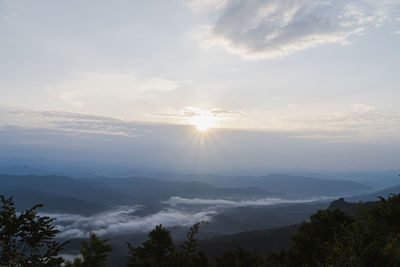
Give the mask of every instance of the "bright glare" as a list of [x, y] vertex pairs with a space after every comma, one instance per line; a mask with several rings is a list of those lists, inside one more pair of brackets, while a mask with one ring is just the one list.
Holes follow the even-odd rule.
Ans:
[[200, 116], [196, 116], [191, 119], [190, 123], [194, 125], [198, 130], [203, 132], [215, 127], [216, 127], [216, 121], [214, 117], [206, 115], [198, 115]]

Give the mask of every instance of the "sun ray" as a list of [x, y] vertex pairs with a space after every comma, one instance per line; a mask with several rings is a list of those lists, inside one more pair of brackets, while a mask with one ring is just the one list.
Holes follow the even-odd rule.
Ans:
[[215, 128], [216, 126], [216, 121], [215, 117], [204, 114], [202, 114], [192, 118], [190, 121], [190, 123], [196, 127], [199, 131], [204, 132], [212, 128]]

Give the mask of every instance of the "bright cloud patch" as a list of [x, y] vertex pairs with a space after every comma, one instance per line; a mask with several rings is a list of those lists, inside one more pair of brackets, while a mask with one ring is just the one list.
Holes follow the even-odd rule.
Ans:
[[4, 126], [13, 127], [19, 127], [27, 129], [37, 128], [59, 130], [69, 132], [82, 133], [101, 134], [122, 136], [135, 137], [144, 133], [141, 129], [137, 129], [138, 125], [132, 122], [120, 120], [108, 117], [97, 116], [66, 112], [48, 111], [4, 110], [0, 108], [0, 120], [3, 121]]
[[290, 203], [304, 203], [317, 201], [329, 199], [329, 198], [322, 197], [305, 199], [293, 200], [284, 199], [276, 198], [267, 198], [252, 200], [246, 200], [238, 201], [219, 199], [197, 199], [199, 198], [190, 199], [173, 196], [168, 200], [163, 203], [173, 206], [182, 205], [210, 205], [220, 207], [235, 207], [258, 206], [266, 206], [279, 204]]
[[208, 32], [203, 40], [203, 46], [208, 47], [220, 45], [230, 52], [237, 54], [246, 59], [252, 59], [273, 58], [288, 55], [298, 51], [324, 44], [337, 43], [345, 45], [350, 43], [350, 37], [364, 33], [367, 27], [375, 26], [389, 19], [389, 7], [394, 5], [395, 1], [346, 1], [342, 0], [332, 1], [308, 0], [259, 0], [243, 1], [231, 0], [222, 9], [222, 13], [214, 24], [209, 27]]
[[66, 80], [53, 85], [48, 88], [48, 91], [73, 107], [81, 107], [86, 105], [91, 100], [106, 101], [118, 101], [126, 104], [126, 101], [151, 97], [177, 90], [183, 84], [188, 82], [171, 80], [160, 77], [150, 77], [142, 78], [130, 73], [106, 72], [97, 73], [78, 73]]
[[[212, 221], [212, 217], [216, 215], [227, 208], [251, 206], [266, 206], [287, 203], [303, 203], [328, 199], [323, 197], [300, 200], [286, 200], [275, 198], [267, 198], [263, 199], [238, 201], [219, 199], [190, 199], [172, 196], [169, 200], [162, 202], [168, 206], [159, 212], [145, 216], [137, 216], [135, 212], [146, 207], [141, 206], [121, 207], [91, 216], [84, 216], [72, 214], [52, 214], [44, 213], [42, 214], [57, 219], [55, 222], [58, 228], [61, 232], [58, 237], [67, 239], [87, 237], [88, 233], [93, 232], [99, 235], [113, 235], [149, 232], [157, 225], [161, 224], [166, 227], [183, 226], [188, 227], [199, 221]], [[186, 209], [180, 205], [192, 205], [191, 209]], [[193, 207], [198, 205], [198, 209]]]
[[189, 5], [195, 10], [199, 10], [206, 9], [210, 8], [217, 9], [221, 8], [225, 6], [229, 0], [193, 0], [189, 2]]
[[166, 227], [179, 226], [190, 226], [199, 221], [209, 221], [212, 215], [216, 215], [216, 211], [212, 210], [197, 211], [191, 212], [169, 209], [163, 210], [157, 213], [142, 217], [137, 216], [134, 212], [141, 207], [133, 206], [135, 207], [121, 207], [117, 209], [87, 217], [79, 215], [69, 214], [43, 214], [57, 219], [55, 222], [60, 232], [59, 237], [67, 239], [87, 237], [89, 232], [93, 232], [99, 235], [115, 235], [150, 231], [157, 225], [161, 224]]
[[219, 108], [207, 109], [203, 109], [196, 107], [185, 107], [184, 109], [178, 110], [171, 109], [167, 110], [158, 110], [157, 115], [165, 116], [175, 120], [179, 123], [183, 122], [187, 124], [196, 126], [203, 125], [208, 128], [212, 128], [222, 126], [223, 128], [225, 122], [234, 121], [242, 118], [245, 114], [244, 112], [227, 110]]

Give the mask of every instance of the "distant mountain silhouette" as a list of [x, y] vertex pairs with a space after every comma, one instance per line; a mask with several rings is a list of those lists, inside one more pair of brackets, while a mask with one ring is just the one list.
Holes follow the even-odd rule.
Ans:
[[233, 188], [229, 187], [216, 187], [209, 184], [195, 181], [184, 182], [180, 181], [163, 181], [141, 177], [132, 177], [130, 178], [100, 178], [86, 179], [86, 181], [95, 181], [109, 187], [134, 196], [138, 199], [152, 199], [165, 200], [172, 196], [178, 196], [186, 198], [213, 198], [236, 199], [234, 200], [242, 199], [268, 197], [284, 197], [284, 193], [274, 193], [254, 187]]
[[360, 194], [373, 191], [370, 187], [357, 182], [346, 180], [341, 180], [323, 179], [311, 177], [297, 176], [282, 174], [269, 174], [267, 175], [258, 177], [246, 176], [235, 177], [219, 176], [215, 179], [211, 176], [204, 176], [202, 181], [218, 186], [244, 187], [245, 186], [255, 187], [272, 192], [282, 192], [289, 195], [298, 197], [323, 196], [336, 196]]
[[285, 194], [272, 193], [256, 188], [220, 188], [203, 183], [197, 182], [181, 182], [161, 181], [145, 178], [101, 178], [79, 179], [63, 176], [53, 176], [11, 175], [0, 174], [0, 194], [4, 194], [7, 196], [15, 195], [19, 199], [17, 205], [21, 209], [29, 206], [33, 203], [41, 203], [45, 204], [45, 210], [49, 211], [66, 212], [72, 212], [82, 214], [91, 214], [109, 209], [119, 205], [125, 205], [144, 204], [149, 208], [145, 211], [150, 213], [155, 211], [161, 207], [161, 201], [167, 200], [172, 196], [177, 196], [189, 198], [207, 198], [216, 199], [221, 198], [235, 200], [283, 196]]
[[353, 193], [368, 192], [370, 188], [361, 184], [350, 181], [328, 180], [306, 177], [292, 176], [280, 174], [275, 174], [259, 177], [219, 177], [219, 181], [212, 181], [219, 186], [196, 181], [183, 182], [179, 181], [163, 181], [142, 177], [120, 178], [105, 178], [101, 177], [80, 179], [63, 176], [56, 176], [10, 175], [0, 174], [0, 194], [21, 196], [18, 205], [25, 208], [24, 203], [46, 203], [46, 209], [59, 212], [73, 212], [81, 214], [91, 214], [109, 209], [119, 205], [145, 204], [148, 208], [144, 212], [154, 212], [162, 208], [162, 201], [168, 200], [172, 196], [187, 198], [241, 200], [265, 198], [300, 198], [318, 196], [343, 195]]
[[396, 194], [400, 193], [400, 185], [395, 186], [391, 187], [382, 190], [376, 191], [372, 193], [360, 195], [359, 196], [349, 197], [345, 198], [346, 200], [351, 202], [366, 201], [377, 201], [377, 198], [378, 196], [387, 197], [391, 194]]
[[96, 182], [88, 182], [84, 180], [63, 176], [57, 176], [53, 175], [49, 176], [17, 175], [8, 175], [0, 174], [0, 182], [1, 194], [22, 188], [45, 193], [50, 193], [66, 197], [71, 197], [87, 201], [98, 202], [103, 203], [110, 207], [116, 205], [127, 203], [130, 201], [130, 196]]
[[44, 205], [39, 211], [44, 212], [58, 213], [58, 212], [87, 215], [92, 215], [104, 211], [107, 207], [105, 204], [96, 202], [82, 200], [77, 198], [61, 196], [56, 194], [48, 193], [44, 192], [34, 191], [27, 189], [22, 188], [16, 190], [8, 191], [5, 195], [14, 197], [15, 206], [17, 210], [24, 210], [32, 207], [33, 203], [39, 203]]

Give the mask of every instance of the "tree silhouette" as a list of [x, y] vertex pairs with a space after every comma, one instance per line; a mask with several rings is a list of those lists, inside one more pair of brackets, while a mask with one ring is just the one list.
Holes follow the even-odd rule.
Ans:
[[14, 207], [14, 203], [11, 196], [8, 200], [2, 195], [0, 195], [1, 202], [0, 211], [0, 266], [60, 266], [65, 261], [58, 254], [67, 242], [59, 243], [53, 239], [59, 232], [52, 223], [55, 219], [45, 216], [43, 217], [38, 215], [36, 210], [43, 205], [37, 205], [22, 212], [18, 215]]
[[[161, 225], [157, 225], [148, 235], [148, 239], [141, 246], [135, 247], [128, 243], [128, 266], [135, 267], [261, 267], [322, 266], [400, 266], [400, 194], [396, 195], [392, 194], [387, 198], [380, 197], [378, 202], [359, 203], [358, 207], [346, 214], [338, 209], [332, 210], [320, 210], [310, 216], [310, 221], [302, 223], [294, 235], [288, 249], [270, 253], [265, 257], [241, 248], [224, 251], [222, 255], [211, 261], [198, 248], [198, 241], [196, 237], [202, 222], [194, 224], [188, 231], [185, 241], [181, 243], [180, 248], [176, 249], [170, 231]], [[36, 210], [43, 205], [37, 205], [20, 213], [16, 212], [12, 198], [7, 199], [0, 194], [1, 203], [0, 210], [0, 266], [57, 267], [62, 265], [64, 261], [58, 254], [67, 242], [61, 243], [55, 241], [55, 237], [59, 232], [52, 223], [55, 219], [38, 215]], [[68, 267], [103, 267], [107, 265], [108, 255], [112, 248], [107, 239], [100, 239], [92, 232], [89, 239], [82, 241], [81, 257], [64, 265]]]
[[107, 266], [108, 257], [108, 253], [112, 252], [112, 248], [110, 244], [107, 245], [108, 239], [104, 239], [102, 240], [98, 238], [96, 234], [90, 233], [90, 237], [89, 242], [85, 240], [81, 242], [83, 247], [80, 251], [83, 259], [77, 258], [72, 262], [68, 262], [64, 265], [67, 267], [102, 267]]
[[170, 231], [161, 225], [157, 225], [148, 235], [149, 239], [143, 243], [141, 247], [135, 247], [128, 243], [129, 254], [128, 257], [128, 266], [135, 267], [162, 267], [175, 266], [174, 243]]
[[335, 241], [343, 238], [347, 233], [346, 229], [350, 224], [354, 223], [355, 220], [353, 216], [347, 215], [338, 209], [333, 210], [319, 210], [309, 218], [312, 220], [308, 223], [303, 223], [299, 228], [296, 234], [292, 238], [291, 254], [295, 262], [300, 266], [306, 265], [311, 266], [328, 265], [332, 251], [332, 246]]
[[176, 257], [177, 259], [177, 266], [188, 267], [204, 267], [209, 266], [209, 262], [207, 256], [203, 253], [198, 250], [198, 241], [195, 236], [198, 234], [199, 230], [201, 224], [205, 224], [208, 222], [202, 221], [193, 225], [189, 230], [186, 236], [187, 238], [181, 245], [181, 251], [177, 253]]
[[302, 223], [297, 232], [292, 238], [292, 242], [289, 249], [269, 254], [267, 258], [267, 266], [369, 266], [400, 266], [400, 194], [396, 195], [391, 194], [387, 199], [379, 197], [381, 201], [367, 205], [361, 202], [358, 207], [360, 209], [352, 215], [348, 215], [338, 210], [321, 210], [311, 216], [311, 221]]
[[218, 267], [257, 267], [264, 266], [262, 257], [258, 255], [257, 254], [241, 248], [236, 248], [238, 249], [233, 249], [224, 251], [222, 256], [215, 259], [215, 266]]

